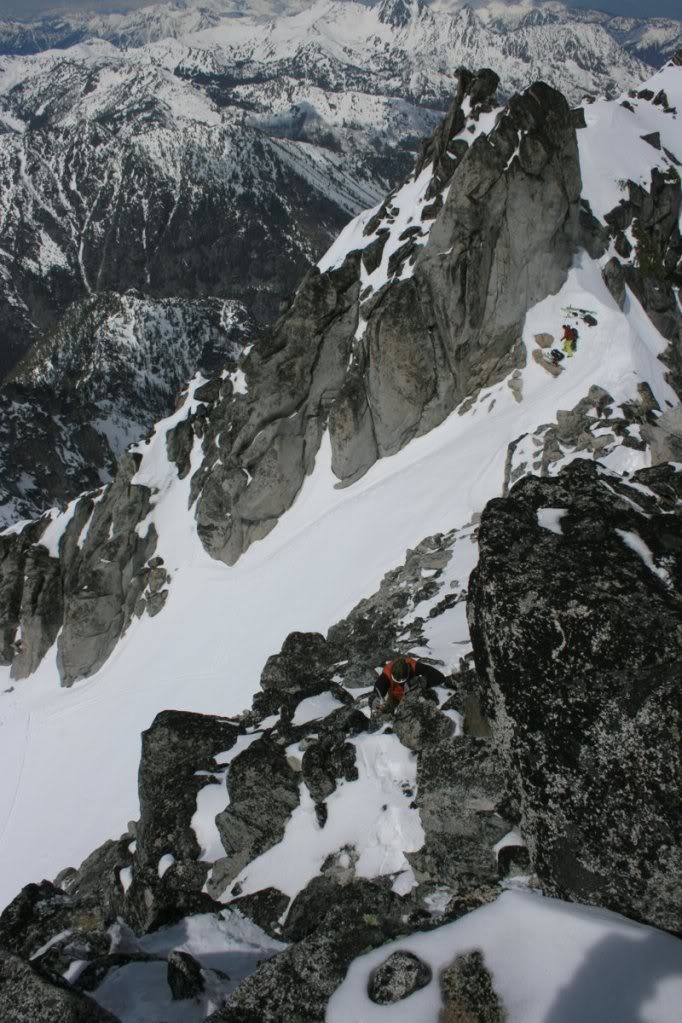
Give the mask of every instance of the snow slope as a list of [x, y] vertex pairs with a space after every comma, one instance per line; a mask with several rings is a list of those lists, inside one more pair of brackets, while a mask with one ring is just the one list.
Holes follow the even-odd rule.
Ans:
[[[525, 892], [506, 892], [495, 902], [435, 931], [413, 935], [377, 949], [353, 962], [345, 980], [330, 999], [326, 1023], [411, 1023], [415, 1020], [436, 1020], [442, 1005], [437, 976], [458, 955], [480, 948], [508, 1014], [508, 1023], [626, 1023], [673, 1023], [678, 1019], [682, 996], [682, 945], [675, 938], [604, 911], [569, 905]], [[430, 984], [403, 1001], [387, 1006], [374, 1005], [367, 996], [368, 974], [393, 952], [401, 950], [410, 951], [431, 965], [434, 978]]]
[[[361, 599], [374, 591], [386, 571], [402, 562], [405, 551], [426, 536], [466, 523], [501, 488], [509, 439], [554, 419], [557, 408], [572, 408], [595, 382], [609, 391], [617, 403], [636, 397], [638, 383], [647, 379], [662, 406], [677, 402], [656, 357], [666, 346], [633, 297], [622, 313], [602, 283], [599, 266], [582, 255], [560, 294], [529, 313], [524, 338], [529, 347], [538, 328], [557, 330], [566, 304], [595, 309], [600, 326], [587, 333], [568, 369], [556, 381], [530, 360], [522, 373], [523, 400], [519, 405], [505, 381], [482, 394], [467, 415], [456, 415], [391, 458], [380, 461], [356, 485], [338, 492], [330, 468], [330, 443], [323, 442], [314, 473], [307, 480], [295, 504], [266, 539], [252, 546], [233, 569], [211, 560], [200, 545], [188, 506], [189, 477], [180, 482], [166, 455], [166, 433], [186, 412], [186, 407], [158, 425], [150, 443], [139, 446], [144, 458], [136, 481], [160, 488], [152, 514], [160, 538], [158, 549], [173, 577], [167, 607], [155, 619], [136, 621], [106, 665], [95, 676], [69, 690], [59, 689], [54, 650], [30, 680], [12, 685], [5, 668], [0, 696], [0, 833], [0, 904], [11, 899], [22, 884], [78, 862], [105, 839], [119, 834], [137, 813], [136, 779], [140, 734], [161, 708], [173, 707], [223, 715], [241, 711], [256, 691], [262, 666], [291, 630], [325, 631]], [[646, 463], [646, 454], [616, 449], [617, 469], [635, 469]], [[200, 460], [199, 445], [195, 446], [194, 467]]]

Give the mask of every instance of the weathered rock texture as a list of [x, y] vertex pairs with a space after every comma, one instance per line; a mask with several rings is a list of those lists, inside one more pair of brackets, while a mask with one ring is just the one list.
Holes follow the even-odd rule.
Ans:
[[423, 882], [436, 881], [451, 886], [456, 892], [465, 893], [497, 883], [497, 865], [492, 847], [512, 828], [502, 809], [506, 788], [505, 774], [490, 741], [464, 736], [445, 739], [425, 748], [421, 754], [418, 768], [416, 801], [425, 833], [425, 843], [422, 850], [408, 855], [418, 880]]
[[33, 672], [58, 635], [57, 660], [62, 682], [66, 685], [97, 670], [105, 662], [134, 615], [146, 608], [157, 532], [151, 524], [140, 534], [135, 530], [150, 510], [150, 488], [132, 483], [141, 456], [127, 453], [121, 460], [114, 482], [101, 493], [87, 494], [77, 500], [59, 543], [59, 557], [54, 557], [41, 542], [51, 520], [47, 516], [18, 533], [0, 537], [0, 626], [3, 643], [0, 655], [4, 663], [12, 663], [12, 677], [22, 679]]
[[368, 995], [373, 1002], [381, 1005], [394, 1004], [430, 983], [433, 974], [429, 965], [410, 952], [395, 952], [371, 974], [368, 987]]
[[425, 228], [419, 227], [391, 257], [388, 283], [377, 292], [360, 294], [361, 263], [375, 265], [393, 219], [390, 196], [366, 228], [370, 249], [350, 253], [341, 267], [326, 272], [310, 271], [271, 335], [244, 362], [249, 393], [222, 397], [210, 410], [204, 437], [204, 463], [193, 479], [199, 533], [209, 553], [232, 564], [252, 541], [266, 534], [292, 502], [312, 464], [325, 426], [329, 426], [334, 471], [341, 482], [352, 482], [382, 456], [393, 454], [411, 439], [432, 429], [475, 389], [497, 381], [526, 358], [519, 339], [527, 308], [561, 287], [582, 234], [579, 203], [581, 185], [575, 128], [568, 105], [560, 94], [540, 82], [512, 100], [489, 136], [480, 136], [471, 144], [458, 136], [464, 126], [463, 100], [470, 101], [472, 121], [493, 107], [497, 77], [486, 70], [475, 75], [462, 71], [459, 92], [446, 121], [425, 149], [419, 167], [433, 165], [432, 190], [437, 210], [425, 245]]
[[91, 999], [60, 979], [49, 976], [22, 959], [0, 949], [0, 1011], [4, 1023], [61, 1023], [118, 1023], [117, 1018], [99, 1006]]
[[453, 962], [441, 975], [440, 982], [445, 1005], [439, 1017], [439, 1023], [505, 1023], [507, 1015], [501, 1002], [494, 989], [492, 979], [480, 951], [476, 950], [467, 954], [458, 956]]
[[210, 1016], [211, 1023], [283, 1023], [292, 1019], [299, 1023], [323, 1023], [328, 999], [342, 981], [351, 962], [356, 956], [399, 935], [410, 928], [405, 902], [397, 896], [366, 881], [338, 888], [334, 903], [315, 904], [313, 930], [275, 958], [259, 967], [253, 975], [245, 980], [229, 998], [225, 1008]]
[[231, 764], [227, 777], [227, 788], [229, 795], [229, 807], [215, 819], [227, 856], [214, 867], [209, 890], [219, 895], [248, 862], [276, 844], [282, 839], [291, 812], [299, 804], [299, 776], [288, 764], [283, 748], [265, 735], [237, 756]]
[[[677, 291], [682, 284], [682, 235], [680, 231], [680, 213], [682, 209], [682, 186], [679, 174], [672, 167], [665, 171], [653, 168], [649, 188], [630, 180], [626, 182], [627, 196], [605, 218], [616, 252], [603, 271], [605, 281], [617, 301], [623, 306], [626, 298], [626, 286], [632, 290], [659, 331], [672, 344], [664, 357], [670, 368], [671, 381], [678, 394], [682, 392], [682, 315], [677, 299]], [[662, 451], [659, 459], [663, 461], [671, 455]], [[681, 435], [676, 431], [678, 442]]]
[[[485, 678], [485, 699], [496, 745], [506, 764], [534, 866], [546, 890], [561, 897], [603, 906], [675, 932], [682, 931], [682, 755], [679, 738], [682, 715], [682, 528], [679, 507], [682, 475], [667, 467], [640, 471], [633, 477], [639, 488], [630, 488], [595, 464], [578, 460], [553, 479], [525, 478], [512, 489], [508, 498], [491, 501], [483, 514], [479, 533], [480, 561], [470, 581], [469, 616], [478, 673]], [[565, 509], [558, 532], [538, 525], [539, 508]]]

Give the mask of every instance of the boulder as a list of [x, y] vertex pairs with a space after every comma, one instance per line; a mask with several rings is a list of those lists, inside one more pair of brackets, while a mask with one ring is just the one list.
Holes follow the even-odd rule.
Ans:
[[506, 795], [506, 777], [502, 766], [490, 741], [469, 737], [446, 738], [422, 750], [419, 759], [416, 800], [425, 834], [424, 846], [419, 852], [407, 854], [419, 882], [438, 882], [459, 892], [497, 885], [497, 866], [493, 849], [496, 843], [511, 830], [511, 824], [503, 815], [503, 806]]
[[371, 973], [368, 985], [368, 995], [371, 1001], [380, 1005], [393, 1004], [405, 998], [429, 984], [432, 978], [432, 971], [429, 965], [412, 953], [405, 951], [399, 951], [392, 954]]
[[480, 951], [476, 950], [459, 956], [441, 974], [440, 982], [444, 1003], [444, 1007], [439, 1017], [439, 1023], [505, 1023], [508, 1017], [503, 1005], [494, 989], [492, 978]]
[[[527, 477], [513, 487], [508, 498], [491, 500], [483, 514], [479, 532], [480, 561], [470, 580], [468, 612], [477, 670], [484, 681], [484, 705], [521, 819], [521, 828], [542, 885], [549, 894], [604, 907], [674, 932], [682, 932], [682, 755], [678, 739], [682, 718], [682, 529], [679, 513], [658, 509], [656, 487], [667, 497], [666, 481], [678, 476], [662, 467], [650, 471], [647, 491], [631, 488], [593, 462], [571, 462], [556, 478]], [[562, 509], [564, 517], [550, 529], [542, 509]]]
[[333, 654], [323, 636], [317, 633], [305, 633], [295, 632], [288, 635], [279, 654], [269, 657], [261, 674], [260, 685], [265, 692], [280, 695], [314, 695], [329, 688], [333, 672]]
[[282, 930], [280, 920], [286, 912], [291, 899], [275, 888], [266, 888], [252, 894], [230, 900], [230, 909], [236, 909], [244, 916], [251, 920], [269, 935], [276, 938], [281, 937]]
[[[68, 934], [73, 944], [90, 945], [100, 955], [103, 941], [108, 952], [110, 942], [104, 932], [112, 919], [96, 897], [89, 895], [80, 896], [69, 894], [44, 879], [40, 884], [28, 884], [0, 914], [0, 947], [10, 949], [27, 960], [52, 943], [59, 934]], [[66, 959], [65, 970], [71, 960], [63, 951], [61, 957]], [[90, 958], [85, 953], [82, 958]]]
[[553, 335], [546, 333], [539, 333], [541, 334], [536, 334], [534, 339], [536, 344], [542, 349], [551, 349], [555, 342]]
[[367, 881], [359, 881], [347, 886], [337, 886], [335, 899], [330, 903], [320, 902], [318, 891], [308, 905], [305, 922], [295, 933], [309, 932], [275, 957], [264, 963], [230, 995], [225, 1006], [209, 1018], [210, 1023], [280, 1023], [284, 1020], [294, 1020], [298, 1023], [323, 1023], [329, 998], [342, 981], [352, 961], [359, 955], [398, 936], [413, 926], [403, 900], [389, 891]]
[[168, 955], [167, 980], [174, 1001], [197, 998], [206, 988], [201, 966], [193, 956], [186, 952], [175, 950]]
[[424, 693], [418, 690], [408, 691], [393, 715], [393, 727], [403, 745], [416, 752], [437, 744], [451, 736], [454, 730], [454, 723], [438, 709], [437, 704]]
[[337, 780], [356, 781], [359, 775], [356, 765], [356, 747], [348, 742], [335, 740], [333, 736], [327, 735], [307, 748], [302, 759], [302, 775], [309, 792], [315, 803], [319, 822], [322, 827], [326, 820], [326, 811], [325, 800], [336, 790]]
[[299, 803], [299, 775], [289, 764], [284, 750], [266, 733], [232, 761], [227, 778], [229, 805], [225, 811], [217, 816], [216, 822], [227, 856], [215, 863], [208, 889], [215, 897], [221, 894], [247, 863], [281, 841], [291, 813]]
[[[157, 870], [160, 857], [171, 853], [176, 861], [197, 860], [201, 851], [190, 822], [196, 810], [197, 793], [207, 782], [206, 776], [196, 773], [219, 770], [214, 756], [230, 749], [236, 741], [240, 729], [234, 724], [218, 717], [181, 711], [165, 710], [157, 715], [149, 728], [142, 733], [142, 748], [138, 779], [140, 818], [136, 828], [136, 862], [139, 867]], [[225, 792], [225, 806], [229, 800]]]
[[0, 949], [0, 1015], [4, 1023], [85, 1023], [119, 1023], [118, 1019], [60, 978], [50, 976], [17, 956]]

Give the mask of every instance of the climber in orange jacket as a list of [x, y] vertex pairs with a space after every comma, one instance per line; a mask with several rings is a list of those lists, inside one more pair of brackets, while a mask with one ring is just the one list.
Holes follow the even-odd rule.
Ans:
[[429, 686], [444, 685], [445, 677], [439, 670], [423, 661], [410, 657], [399, 657], [394, 660], [387, 662], [377, 680], [370, 698], [370, 706], [374, 708], [383, 705], [384, 709], [393, 710], [402, 700], [411, 683], [418, 678], [423, 678]]

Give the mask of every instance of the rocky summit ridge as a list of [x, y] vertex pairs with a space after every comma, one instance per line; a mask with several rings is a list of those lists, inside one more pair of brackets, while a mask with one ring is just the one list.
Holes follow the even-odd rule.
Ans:
[[[578, 460], [552, 478], [527, 477], [486, 508], [477, 529], [426, 539], [374, 594], [324, 636], [294, 632], [266, 663], [252, 708], [238, 717], [224, 718], [174, 711], [160, 712], [142, 738], [139, 821], [52, 882], [28, 885], [0, 916], [1, 1005], [11, 997], [43, 1019], [48, 1003], [66, 1019], [109, 1019], [124, 1007], [116, 987], [154, 985], [157, 1012], [179, 1000], [217, 1023], [323, 1021], [353, 961], [375, 947], [381, 954], [364, 995], [377, 1004], [394, 1005], [429, 985], [453, 1012], [470, 998], [474, 1020], [505, 1019], [504, 1003], [479, 951], [477, 961], [456, 953], [453, 925], [499, 903], [500, 892], [524, 885], [682, 934], [680, 762], [680, 513], [682, 476], [668, 465], [638, 472], [628, 484], [596, 463]], [[342, 655], [352, 649], [362, 663], [382, 663], [410, 623], [413, 646], [450, 617], [454, 601], [467, 607], [474, 649], [438, 689], [414, 688], [393, 716], [370, 710], [354, 664]], [[396, 941], [431, 934], [451, 948], [452, 972], [434, 978], [428, 955], [392, 951]], [[466, 593], [448, 586], [458, 545], [478, 544], [479, 560]], [[204, 943], [213, 929], [225, 947], [242, 950], [236, 975], [225, 975]], [[680, 969], [679, 940], [661, 938], [661, 970]], [[375, 770], [392, 763], [392, 775], [376, 794], [367, 786]], [[251, 974], [243, 954], [257, 944], [262, 961]], [[350, 809], [369, 802], [359, 823]], [[180, 952], [170, 950], [189, 933]]]
[[[155, 1015], [227, 1023], [345, 1021], [362, 1011], [417, 1012], [425, 1019], [513, 1020], [522, 997], [529, 1019], [575, 1019], [588, 990], [594, 1007], [637, 1005], [660, 978], [655, 1023], [673, 1023], [679, 1004], [682, 957], [680, 694], [682, 571], [680, 439], [680, 63], [672, 62], [640, 90], [577, 108], [542, 81], [502, 103], [493, 71], [461, 72], [454, 101], [403, 185], [350, 223], [315, 269], [308, 272], [271, 330], [237, 362], [191, 380], [175, 411], [122, 457], [114, 481], [57, 512], [0, 534], [0, 616], [8, 691], [1, 693], [12, 750], [22, 753], [6, 830], [54, 878], [25, 886], [0, 916], [0, 1005], [36, 1018], [128, 1020], [143, 989]], [[73, 841], [48, 807], [60, 858], [31, 851], [37, 791], [64, 808], [64, 776], [88, 796], [90, 846]], [[414, 685], [392, 716], [366, 702], [378, 668], [396, 651], [440, 665], [442, 686]], [[143, 721], [137, 809], [120, 819], [133, 751], [119, 742]], [[34, 750], [70, 768], [70, 775], [46, 777]], [[82, 767], [94, 727], [104, 763]], [[74, 751], [56, 753], [53, 735], [67, 726]], [[580, 335], [553, 359], [564, 322]]]

